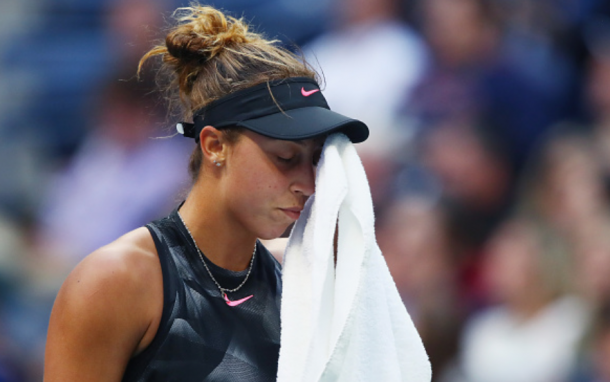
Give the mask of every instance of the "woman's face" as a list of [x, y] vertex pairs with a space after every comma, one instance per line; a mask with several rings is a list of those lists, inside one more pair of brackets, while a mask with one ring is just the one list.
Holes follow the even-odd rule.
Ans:
[[299, 216], [308, 197], [314, 193], [315, 185], [315, 171], [323, 143], [322, 139], [313, 139], [298, 141], [287, 141], [268, 138], [256, 133], [246, 130], [229, 151], [225, 163], [225, 173], [220, 182], [221, 191], [231, 218], [245, 229], [261, 239], [271, 239], [279, 237]]

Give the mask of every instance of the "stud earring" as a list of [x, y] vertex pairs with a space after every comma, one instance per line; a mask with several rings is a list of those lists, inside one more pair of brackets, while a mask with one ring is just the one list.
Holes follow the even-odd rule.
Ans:
[[213, 160], [213, 163], [218, 167], [222, 166], [221, 165], [221, 162], [217, 161], [218, 160]]

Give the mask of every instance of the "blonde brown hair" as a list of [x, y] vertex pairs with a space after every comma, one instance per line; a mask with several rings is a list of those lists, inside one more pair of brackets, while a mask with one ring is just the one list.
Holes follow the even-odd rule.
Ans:
[[[168, 93], [169, 104], [172, 109], [180, 108], [182, 117], [188, 120], [192, 119], [193, 113], [210, 102], [242, 89], [273, 80], [294, 77], [306, 77], [317, 79], [316, 73], [300, 58], [286, 49], [278, 46], [278, 40], [267, 40], [260, 34], [250, 31], [246, 21], [226, 15], [213, 7], [192, 3], [189, 7], [179, 8], [172, 14], [179, 23], [170, 30], [165, 39], [165, 43], [154, 47], [142, 57], [137, 68], [139, 74], [145, 61], [159, 55], [162, 59], [160, 74], [166, 85], [163, 86]], [[203, 159], [199, 145], [191, 156], [189, 171], [194, 182], [197, 178]], [[235, 142], [239, 136], [239, 130], [234, 128], [223, 129], [224, 137], [230, 142]]]

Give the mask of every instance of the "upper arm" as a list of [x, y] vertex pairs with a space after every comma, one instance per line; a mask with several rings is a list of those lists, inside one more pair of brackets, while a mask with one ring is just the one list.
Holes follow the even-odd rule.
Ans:
[[[138, 253], [111, 247], [94, 252], [83, 260], [66, 279], [57, 296], [50, 319], [45, 357], [45, 382], [60, 381], [120, 381], [128, 361], [138, 348], [142, 340], [157, 316], [158, 306], [154, 301], [160, 299], [162, 308], [162, 278], [159, 266], [151, 258]], [[160, 277], [161, 285], [157, 285]]]

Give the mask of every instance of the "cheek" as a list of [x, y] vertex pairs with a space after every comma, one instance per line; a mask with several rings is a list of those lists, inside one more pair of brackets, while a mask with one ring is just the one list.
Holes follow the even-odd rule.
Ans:
[[283, 179], [270, 167], [268, 162], [260, 160], [243, 161], [240, 163], [235, 163], [233, 168], [229, 169], [227, 176], [228, 183], [226, 188], [228, 201], [230, 207], [238, 218], [247, 225], [265, 225], [270, 223], [269, 219], [273, 220], [274, 209], [278, 207], [286, 207], [281, 204], [283, 196], [287, 192], [288, 188]]
[[242, 208], [254, 208], [263, 203], [266, 185], [262, 178], [259, 174], [261, 173], [250, 166], [237, 169], [230, 174], [229, 175], [229, 184], [226, 191], [230, 193], [230, 201], [231, 205], [237, 205]]
[[282, 192], [284, 187], [280, 177], [270, 168], [269, 164], [261, 160], [253, 160], [240, 163], [228, 174], [230, 179], [230, 190], [234, 191], [243, 198], [252, 202], [256, 200], [262, 201], [266, 199], [271, 199], [277, 194]]

